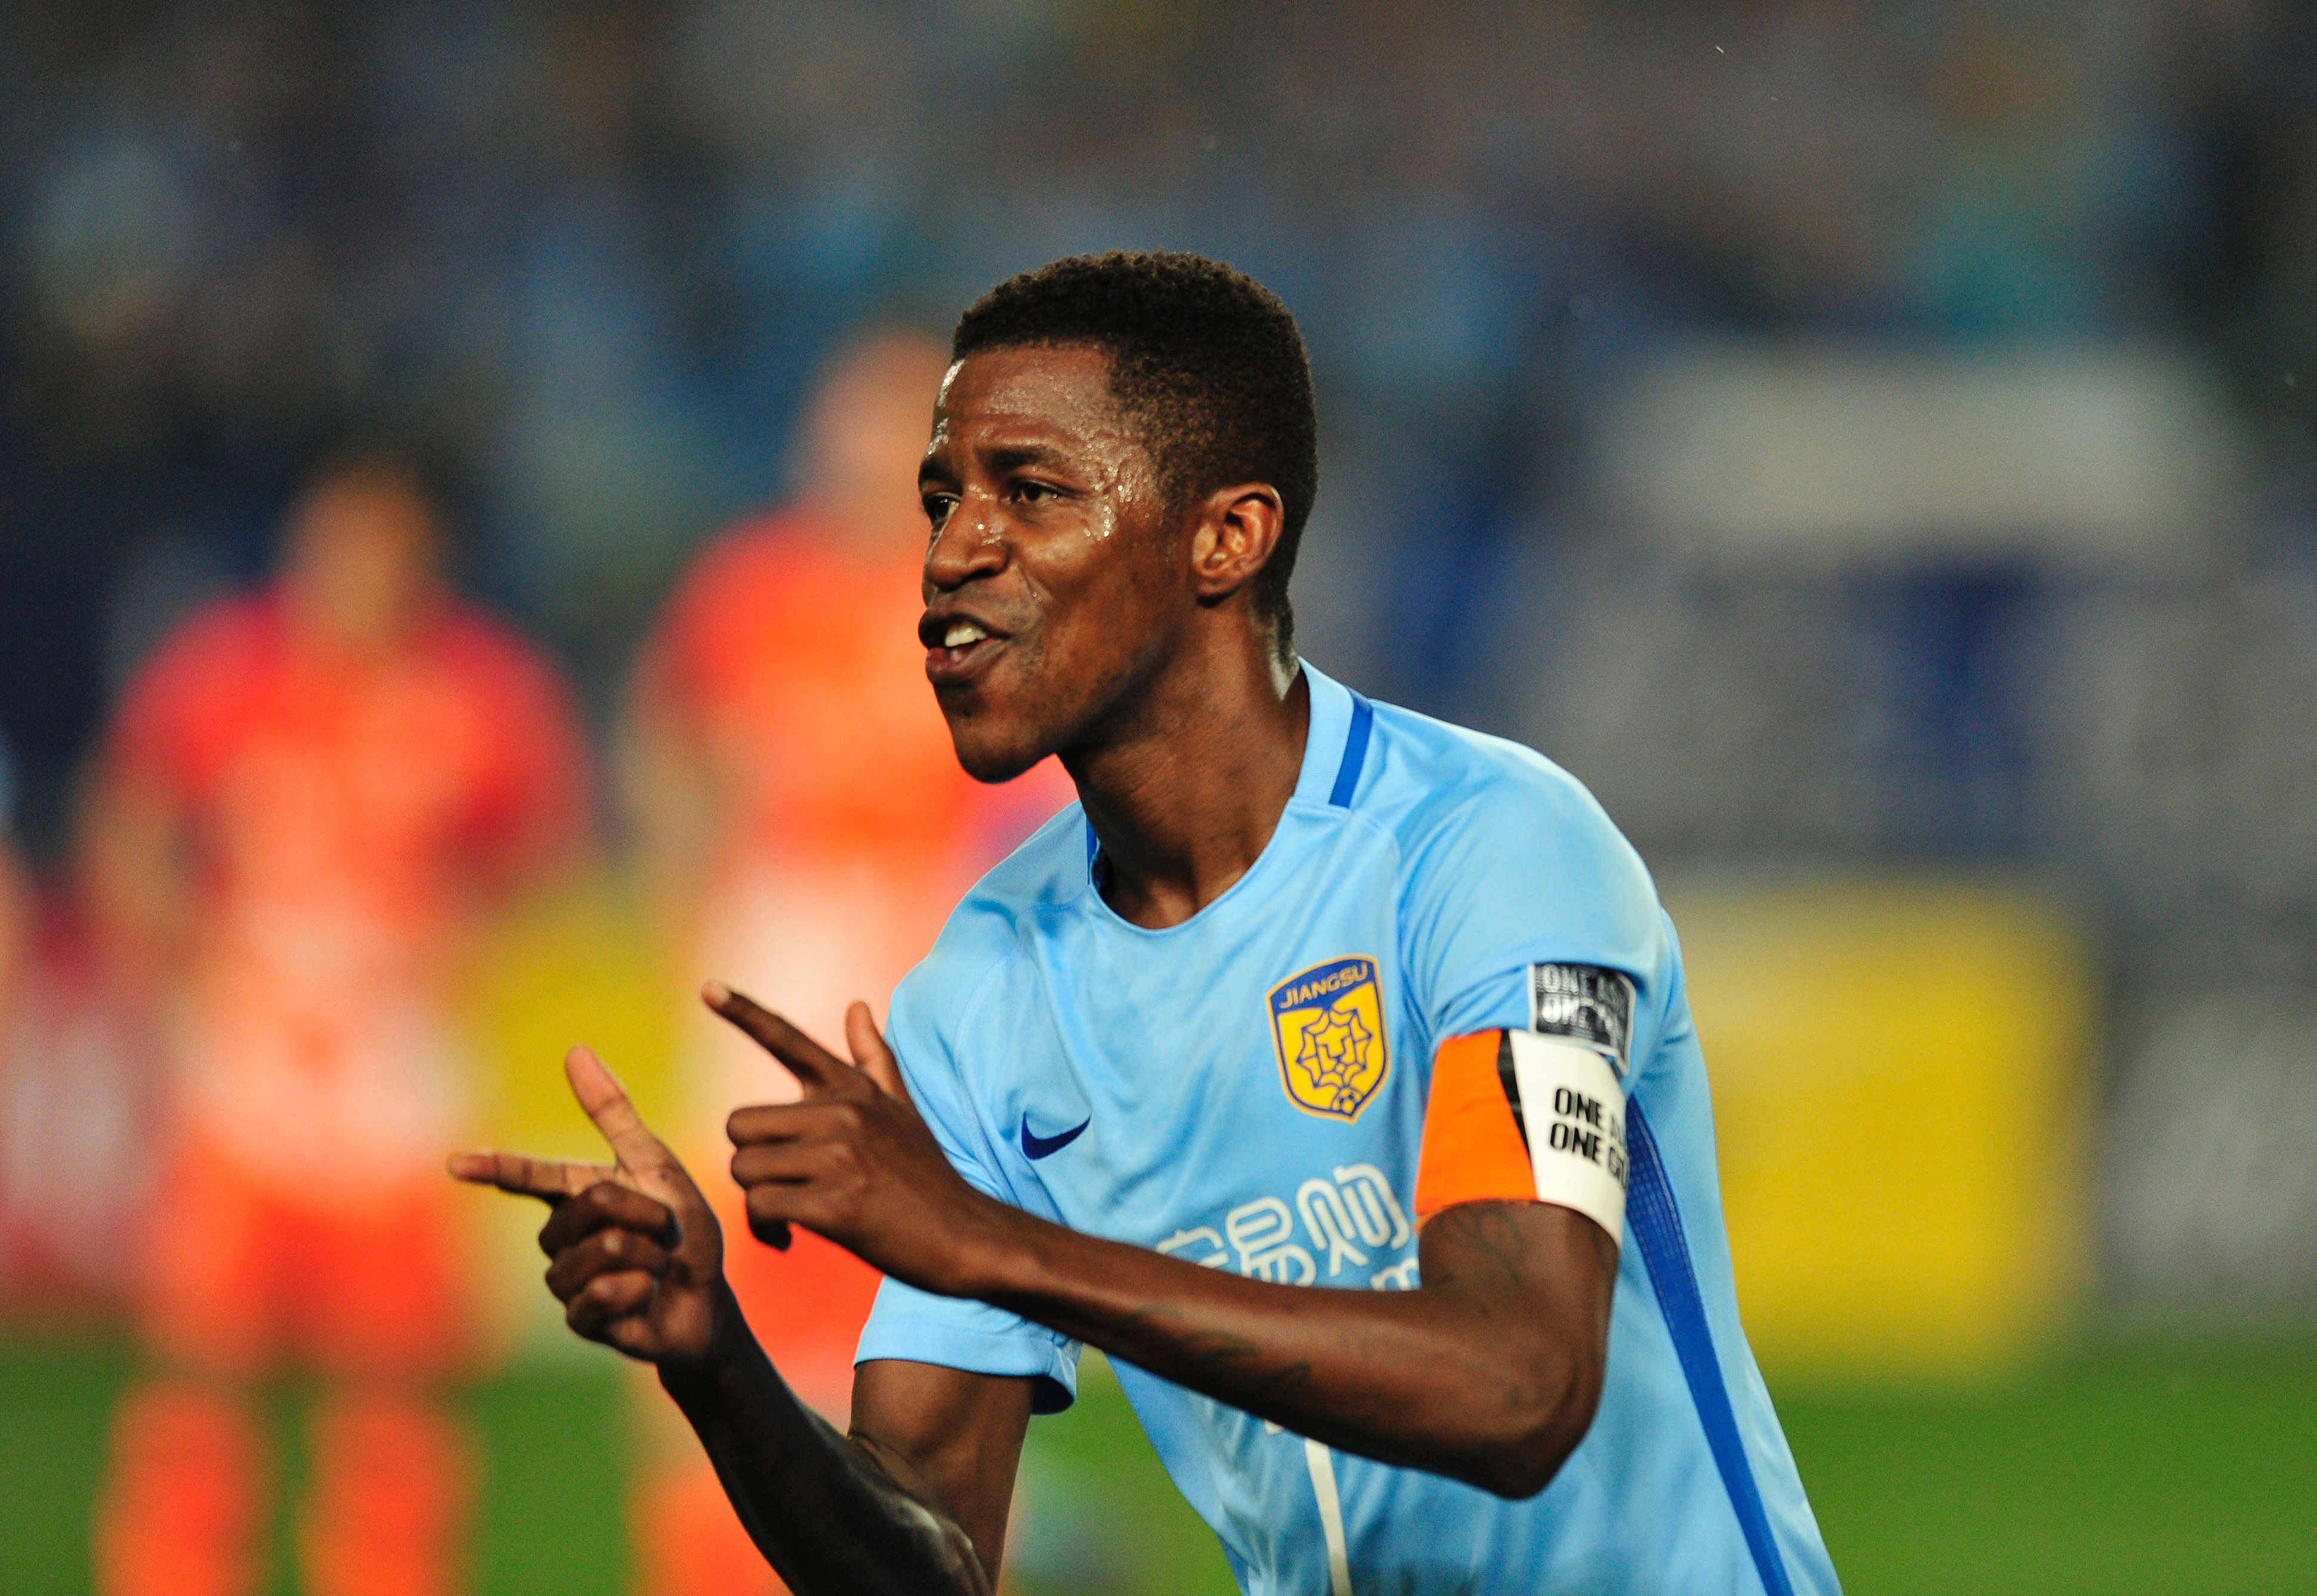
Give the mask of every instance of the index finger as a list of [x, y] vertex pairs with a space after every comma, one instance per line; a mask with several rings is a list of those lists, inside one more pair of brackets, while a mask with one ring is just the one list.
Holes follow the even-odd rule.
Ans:
[[855, 1072], [786, 1020], [718, 982], [709, 982], [702, 989], [702, 997], [711, 1009], [762, 1046], [795, 1075], [809, 1097], [835, 1090]]
[[452, 1178], [469, 1183], [491, 1186], [514, 1194], [535, 1197], [553, 1206], [612, 1176], [610, 1167], [590, 1163], [539, 1159], [511, 1152], [490, 1150], [453, 1153], [446, 1166]]
[[631, 1170], [662, 1170], [676, 1162], [663, 1142], [646, 1126], [616, 1076], [590, 1048], [575, 1046], [565, 1058], [566, 1075], [579, 1104], [612, 1147], [622, 1165]]

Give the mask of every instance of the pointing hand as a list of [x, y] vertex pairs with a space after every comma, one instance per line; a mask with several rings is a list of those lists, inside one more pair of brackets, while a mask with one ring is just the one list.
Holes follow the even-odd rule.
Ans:
[[551, 1262], [545, 1278], [574, 1332], [638, 1359], [658, 1363], [699, 1360], [710, 1350], [722, 1285], [720, 1230], [707, 1202], [673, 1153], [646, 1127], [616, 1077], [591, 1049], [574, 1048], [564, 1065], [576, 1099], [612, 1147], [613, 1164], [543, 1160], [509, 1152], [475, 1151], [452, 1154], [447, 1167], [455, 1179], [543, 1199], [551, 1210], [538, 1241]]
[[842, 1062], [786, 1020], [717, 983], [702, 989], [709, 1006], [765, 1048], [795, 1076], [804, 1093], [800, 1102], [740, 1108], [729, 1117], [727, 1129], [735, 1147], [730, 1173], [745, 1193], [751, 1232], [770, 1245], [785, 1246], [793, 1223], [842, 1245], [881, 1271], [926, 1290], [969, 1296], [983, 1260], [1015, 1211], [972, 1189], [958, 1175], [915, 1108], [894, 1057], [863, 1003], [852, 1004], [845, 1020], [852, 1064]]

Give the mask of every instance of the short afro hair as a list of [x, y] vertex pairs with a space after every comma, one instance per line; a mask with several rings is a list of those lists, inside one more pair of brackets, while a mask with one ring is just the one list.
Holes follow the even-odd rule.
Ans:
[[985, 294], [959, 319], [951, 347], [953, 361], [984, 350], [1041, 344], [1087, 344], [1104, 349], [1111, 357], [1111, 388], [1120, 407], [1141, 426], [1165, 489], [1178, 509], [1203, 492], [1239, 482], [1264, 482], [1278, 492], [1284, 511], [1279, 542], [1251, 589], [1255, 611], [1273, 623], [1281, 655], [1293, 657], [1293, 618], [1287, 593], [1301, 536], [1317, 493], [1319, 471], [1316, 412], [1308, 354], [1293, 316], [1271, 290], [1223, 263], [1186, 253], [1156, 252], [1073, 256], [1006, 280]]

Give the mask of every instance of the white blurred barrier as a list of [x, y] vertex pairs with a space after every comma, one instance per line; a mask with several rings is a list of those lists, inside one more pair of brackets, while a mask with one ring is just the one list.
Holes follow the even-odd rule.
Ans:
[[2192, 1320], [2317, 1310], [2317, 995], [2253, 988], [2183, 999], [2180, 992], [2154, 984], [2129, 1003], [2118, 1031], [2120, 1074], [2100, 1148], [2102, 1229], [2108, 1288], [2119, 1306]]
[[2178, 353], [2098, 345], [1989, 352], [1852, 345], [1695, 347], [1642, 369], [1598, 428], [1596, 496], [1622, 523], [1737, 557], [1790, 559], [1818, 565], [1922, 557], [2034, 557], [2098, 567], [2191, 568], [2230, 538], [2250, 514], [2248, 459], [2216, 388], [2195, 361]]

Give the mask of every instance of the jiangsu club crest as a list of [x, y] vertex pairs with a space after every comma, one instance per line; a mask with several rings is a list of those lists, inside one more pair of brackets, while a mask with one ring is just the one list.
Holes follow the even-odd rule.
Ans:
[[1337, 959], [1302, 971], [1271, 989], [1268, 1005], [1285, 1093], [1302, 1109], [1316, 1113], [1354, 1120], [1384, 1079], [1389, 1065], [1382, 1001], [1374, 960], [1355, 957]]

